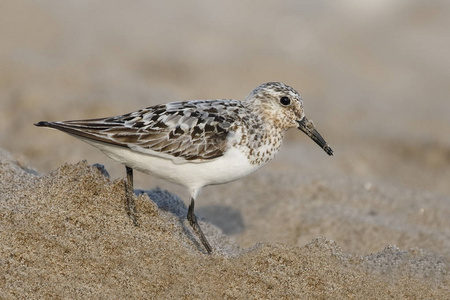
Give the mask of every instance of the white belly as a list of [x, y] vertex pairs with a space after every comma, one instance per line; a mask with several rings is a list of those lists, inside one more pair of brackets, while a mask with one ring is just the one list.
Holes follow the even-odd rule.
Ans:
[[225, 183], [242, 178], [259, 169], [263, 164], [259, 165], [250, 163], [244, 153], [235, 148], [231, 148], [221, 157], [205, 162], [190, 162], [174, 163], [173, 160], [169, 159], [133, 151], [131, 149], [98, 142], [90, 140], [82, 139], [84, 141], [94, 146], [103, 152], [109, 157], [130, 167], [145, 173], [153, 175], [184, 186], [191, 190], [200, 189], [204, 186]]

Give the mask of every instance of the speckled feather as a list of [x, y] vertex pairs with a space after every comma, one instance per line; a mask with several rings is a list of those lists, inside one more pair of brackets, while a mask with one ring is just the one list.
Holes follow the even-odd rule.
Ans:
[[60, 129], [72, 134], [119, 146], [132, 148], [137, 151], [147, 149], [177, 157], [181, 157], [187, 160], [207, 160], [222, 156], [226, 148], [228, 135], [232, 130], [236, 130], [236, 126], [242, 122], [241, 116], [245, 110], [240, 101], [234, 100], [216, 100], [210, 101], [202, 100], [183, 102], [174, 102], [146, 108], [128, 114], [106, 118], [57, 122], [52, 123]]
[[[244, 101], [227, 99], [209, 100], [197, 100], [181, 102], [172, 102], [142, 109], [128, 114], [105, 118], [56, 122], [41, 122], [36, 125], [51, 127], [84, 138], [131, 149], [137, 152], [170, 158], [178, 161], [199, 162], [215, 159], [222, 156], [231, 147], [239, 148], [247, 157], [251, 164], [262, 164], [272, 159], [281, 146], [285, 131], [290, 128], [298, 126], [298, 121], [304, 118], [301, 96], [293, 88], [278, 82], [270, 82], [259, 86], [252, 91]], [[289, 97], [290, 101], [289, 105], [280, 105], [280, 98], [284, 96]]]

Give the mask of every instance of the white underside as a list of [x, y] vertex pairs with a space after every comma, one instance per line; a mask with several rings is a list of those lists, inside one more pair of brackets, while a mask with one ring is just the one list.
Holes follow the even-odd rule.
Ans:
[[176, 159], [176, 163], [170, 159], [148, 154], [136, 152], [128, 148], [116, 146], [95, 141], [77, 137], [99, 149], [112, 159], [142, 172], [156, 176], [181, 185], [189, 189], [191, 195], [195, 198], [203, 186], [227, 183], [242, 178], [259, 169], [263, 165], [250, 164], [246, 156], [238, 148], [231, 148], [227, 150], [223, 156], [204, 162], [194, 162], [186, 161], [182, 164]]

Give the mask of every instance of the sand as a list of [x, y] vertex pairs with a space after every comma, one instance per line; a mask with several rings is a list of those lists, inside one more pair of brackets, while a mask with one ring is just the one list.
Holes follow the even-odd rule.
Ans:
[[[258, 243], [247, 249], [241, 249], [217, 228], [210, 224], [202, 223], [203, 228], [216, 250], [213, 255], [206, 255], [190, 230], [185, 218], [186, 208], [177, 197], [161, 190], [147, 191], [136, 198], [139, 209], [140, 227], [134, 227], [125, 212], [124, 180], [112, 181], [96, 167], [90, 166], [84, 161], [74, 165], [66, 164], [49, 174], [38, 175], [18, 164], [10, 154], [2, 150], [0, 158], [1, 190], [2, 200], [0, 225], [2, 240], [0, 251], [1, 297], [6, 298], [214, 298], [356, 298], [360, 299], [405, 298], [445, 299], [449, 294], [448, 260], [444, 257], [418, 248], [403, 250], [391, 244], [381, 251], [366, 255], [352, 255], [344, 252], [336, 242], [322, 237], [316, 238], [301, 246], [290, 246], [280, 243]], [[319, 198], [325, 193], [315, 191]]]
[[[129, 298], [242, 299], [450, 299], [449, 280], [450, 242], [450, 119], [449, 50], [450, 4], [444, 1], [261, 1], [257, 3], [238, 1], [147, 1], [124, 5], [122, 1], [2, 1], [0, 12], [0, 299], [46, 298], [117, 299]], [[196, 203], [196, 212], [215, 252], [207, 256], [186, 221], [188, 193], [183, 188], [135, 171], [135, 191], [141, 225], [135, 228], [125, 213], [124, 168], [88, 145], [62, 133], [33, 126], [35, 122], [103, 117], [130, 112], [145, 107], [175, 100], [223, 98], [243, 99], [255, 86], [268, 81], [282, 81], [296, 88], [303, 97], [306, 113], [336, 153], [330, 158], [299, 130], [289, 130], [280, 154], [264, 168], [237, 182], [204, 188]]]

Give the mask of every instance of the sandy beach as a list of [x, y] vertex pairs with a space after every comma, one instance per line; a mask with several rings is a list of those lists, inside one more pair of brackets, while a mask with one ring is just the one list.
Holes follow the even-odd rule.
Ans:
[[[446, 30], [450, 25], [450, 5], [445, 2], [426, 3], [419, 1], [362, 3], [348, 0], [336, 2], [261, 1], [257, 7], [245, 2], [137, 2], [126, 5], [119, 1], [73, 2], [6, 1], [0, 5], [0, 253], [0, 299], [122, 299], [127, 298], [192, 299], [450, 299], [450, 180], [450, 84], [449, 38]], [[280, 153], [267, 166], [240, 181], [205, 188], [195, 204], [204, 231], [216, 252], [207, 256], [186, 220], [188, 193], [181, 187], [136, 171], [135, 191], [141, 227], [133, 226], [125, 211], [124, 168], [87, 144], [62, 133], [33, 126], [35, 122], [105, 117], [129, 112], [145, 107], [176, 100], [230, 98], [242, 100], [258, 84], [269, 81], [283, 81], [298, 90], [303, 98], [306, 113], [336, 153], [330, 158], [299, 130], [289, 130]]]

